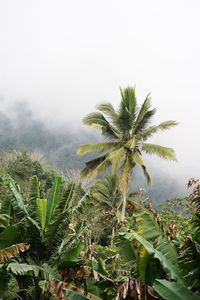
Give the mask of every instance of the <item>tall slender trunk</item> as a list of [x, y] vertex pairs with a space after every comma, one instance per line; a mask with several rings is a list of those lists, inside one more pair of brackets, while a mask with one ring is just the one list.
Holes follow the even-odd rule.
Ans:
[[122, 198], [122, 203], [121, 218], [121, 219], [122, 224], [125, 220], [125, 216], [126, 204], [127, 197], [125, 193], [123, 193]]
[[114, 225], [113, 225], [111, 239], [111, 247], [115, 246], [114, 245], [115, 229]]

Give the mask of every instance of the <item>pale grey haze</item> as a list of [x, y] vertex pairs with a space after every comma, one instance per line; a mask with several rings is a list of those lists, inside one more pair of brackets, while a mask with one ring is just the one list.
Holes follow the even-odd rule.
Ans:
[[139, 0], [83, 0], [0, 0], [0, 86], [1, 106], [19, 100], [28, 102], [37, 115], [53, 123], [68, 121], [73, 121], [73, 126], [80, 126], [80, 120], [87, 113], [92, 111], [97, 103], [104, 101], [109, 101], [116, 105], [119, 101], [119, 86], [136, 85], [138, 100], [142, 101], [147, 93], [151, 92], [153, 106], [159, 108], [155, 122], [170, 119], [175, 119], [181, 124], [165, 135], [158, 136], [155, 140], [176, 149], [179, 163], [163, 163], [159, 160], [153, 160], [153, 163], [185, 180], [192, 176], [200, 177], [200, 166], [199, 162], [200, 144], [199, 133], [200, 97], [199, 93], [200, 81], [200, 41], [199, 37], [200, 23], [200, 0], [194, 0], [187, 1], [181, 0]]

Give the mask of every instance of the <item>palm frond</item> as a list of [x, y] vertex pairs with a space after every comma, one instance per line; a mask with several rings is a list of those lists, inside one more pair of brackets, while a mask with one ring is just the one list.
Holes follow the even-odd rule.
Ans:
[[122, 90], [123, 89], [120, 89], [121, 93], [122, 100], [124, 105], [130, 113], [131, 114], [133, 119], [134, 119], [134, 115], [136, 111], [136, 107], [137, 101], [136, 99], [135, 88], [128, 86], [128, 87]]
[[173, 149], [171, 148], [164, 147], [156, 144], [143, 143], [142, 146], [142, 151], [143, 151], [148, 154], [153, 155], [151, 154], [156, 155], [164, 159], [175, 161], [177, 160], [176, 157], [176, 155]]
[[146, 179], [148, 184], [151, 185], [152, 184], [152, 180], [150, 175], [147, 170], [145, 165], [142, 166], [143, 173]]
[[90, 144], [84, 144], [80, 145], [78, 149], [77, 150], [77, 154], [80, 155], [84, 155], [90, 152], [96, 151], [101, 152], [107, 151], [111, 150], [118, 145], [118, 142], [98, 142], [100, 143]]
[[126, 144], [125, 147], [129, 148], [130, 150], [134, 150], [134, 149], [137, 144], [137, 140], [136, 136], [134, 136], [130, 139], [129, 140]]
[[148, 184], [150, 185], [151, 183], [151, 178], [147, 170], [143, 160], [139, 152], [137, 151], [136, 151], [133, 156], [133, 158], [134, 162], [142, 168], [143, 172]]
[[102, 155], [104, 156], [101, 156], [97, 158], [91, 160], [87, 162], [86, 163], [86, 167], [81, 171], [81, 175], [84, 177], [88, 176], [93, 177], [95, 177], [97, 174], [97, 167], [102, 164], [106, 159], [107, 161], [105, 167], [109, 166], [111, 164], [107, 159], [106, 155]]
[[152, 126], [145, 130], [140, 134], [143, 140], [145, 140], [149, 138], [155, 133], [159, 132], [160, 131], [167, 130], [179, 124], [176, 121], [170, 120], [168, 121], [163, 122], [156, 126]]
[[124, 89], [120, 89], [121, 95], [121, 99], [118, 117], [116, 121], [117, 126], [123, 133], [128, 131], [132, 128], [134, 120], [135, 120], [136, 109], [137, 101], [136, 103], [135, 89], [131, 87], [128, 87]]
[[110, 118], [113, 122], [114, 123], [115, 123], [118, 115], [117, 114], [114, 108], [111, 103], [107, 103], [109, 102], [105, 103], [102, 103], [96, 106], [97, 110], [101, 111], [102, 112], [109, 117], [110, 117]]
[[106, 159], [100, 163], [97, 167], [97, 173], [100, 173], [106, 170], [107, 168], [111, 166], [111, 162], [109, 158], [110, 157], [106, 157]]
[[133, 128], [133, 132], [134, 134], [138, 133], [142, 130], [144, 130], [150, 121], [152, 117], [156, 112], [156, 109], [154, 109], [150, 110], [151, 104], [151, 99], [149, 95], [148, 94], [139, 112], [135, 123]]
[[84, 116], [83, 123], [85, 124], [98, 129], [101, 129], [103, 135], [108, 138], [114, 139], [118, 139], [119, 131], [110, 124], [103, 115], [103, 114], [98, 112], [94, 112], [89, 114], [85, 117]]
[[122, 160], [123, 159], [126, 152], [124, 148], [125, 147], [120, 147], [120, 148], [109, 153], [108, 157], [112, 165], [112, 173], [114, 174], [120, 165]]
[[86, 205], [87, 202], [90, 197], [89, 196], [89, 192], [90, 191], [86, 192], [83, 196], [78, 202], [77, 204], [72, 210], [73, 213], [78, 212], [82, 212], [82, 208]]

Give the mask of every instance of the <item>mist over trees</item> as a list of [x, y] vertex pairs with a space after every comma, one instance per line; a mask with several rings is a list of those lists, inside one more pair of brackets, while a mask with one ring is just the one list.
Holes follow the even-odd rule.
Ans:
[[[42, 120], [34, 114], [30, 107], [24, 101], [19, 101], [12, 104], [9, 109], [0, 109], [0, 148], [3, 150], [18, 150], [25, 148], [34, 154], [44, 162], [60, 170], [64, 173], [68, 170], [75, 169], [81, 169], [84, 165], [84, 159], [76, 155], [76, 150], [79, 145], [83, 143], [91, 143], [101, 141], [102, 138], [92, 131], [86, 130], [83, 128], [75, 129], [69, 124], [58, 125], [57, 121], [50, 125], [48, 121]], [[153, 181], [153, 185], [148, 187], [138, 167], [134, 172], [134, 182], [132, 182], [131, 189], [133, 192], [141, 187], [145, 188], [149, 197], [153, 199], [154, 203], [157, 205], [160, 201], [182, 195], [187, 191], [184, 187], [185, 182], [182, 182], [176, 178], [173, 178], [166, 174], [158, 168], [155, 169], [150, 166], [150, 171]], [[86, 156], [85, 161], [92, 157], [90, 156]]]

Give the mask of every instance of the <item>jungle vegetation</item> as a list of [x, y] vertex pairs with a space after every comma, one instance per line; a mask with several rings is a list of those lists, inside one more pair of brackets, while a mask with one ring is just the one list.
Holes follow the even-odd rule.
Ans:
[[101, 156], [97, 158], [90, 157], [82, 172], [72, 171], [66, 174], [43, 163], [36, 156], [24, 149], [17, 151], [2, 151], [0, 166], [0, 297], [4, 300], [13, 300], [17, 299], [32, 300], [76, 299], [113, 300], [131, 299], [136, 300], [164, 299], [169, 300], [196, 300], [200, 298], [200, 180], [192, 178], [188, 182], [189, 196], [179, 197], [165, 201], [159, 209], [154, 207], [146, 192], [142, 187], [133, 191], [129, 189], [131, 175], [134, 181], [135, 164], [141, 167], [148, 182], [150, 183], [150, 177], [142, 157], [143, 152], [160, 156], [165, 159], [176, 160], [174, 149], [145, 142], [156, 132], [169, 129], [177, 124], [175, 121], [167, 121], [157, 125], [149, 124], [156, 111], [152, 110], [149, 95], [140, 107], [137, 103], [135, 89], [130, 87], [121, 90], [120, 108], [116, 111], [110, 103], [103, 103], [97, 107], [98, 111], [83, 118], [85, 123], [99, 128], [108, 141], [79, 145], [78, 154], [85, 154], [92, 151], [100, 152]]

